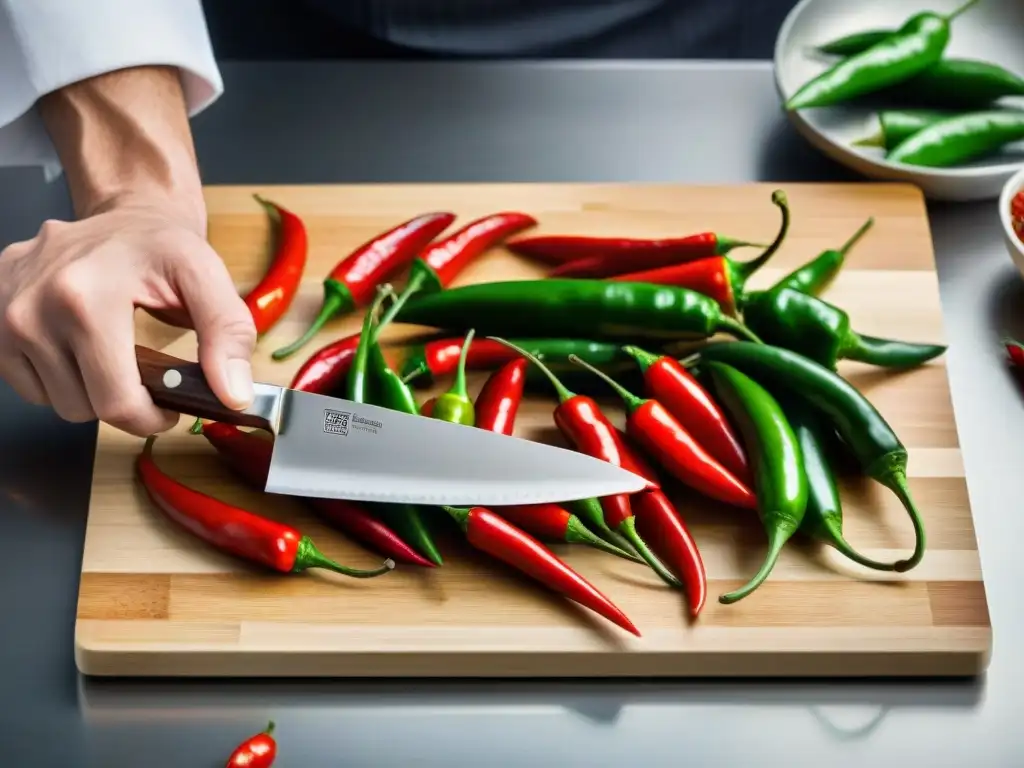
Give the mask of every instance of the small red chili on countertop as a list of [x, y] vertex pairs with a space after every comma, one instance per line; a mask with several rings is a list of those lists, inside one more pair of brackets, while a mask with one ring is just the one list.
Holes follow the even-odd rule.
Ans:
[[602, 379], [622, 398], [627, 410], [627, 434], [632, 437], [671, 474], [685, 484], [711, 498], [746, 509], [757, 509], [757, 500], [753, 492], [708, 453], [659, 401], [637, 397], [602, 372], [577, 358], [569, 358]]
[[275, 725], [272, 720], [265, 731], [250, 737], [243, 742], [233, 751], [226, 764], [226, 768], [271, 768], [276, 758], [277, 752], [277, 745], [272, 735]]
[[507, 363], [491, 375], [480, 390], [475, 403], [475, 423], [477, 427], [501, 434], [512, 435], [514, 431], [515, 421], [525, 388], [526, 370], [529, 362], [521, 357]]
[[189, 487], [162, 472], [153, 459], [152, 448], [157, 436], [149, 436], [136, 461], [137, 475], [154, 504], [170, 519], [204, 541], [221, 550], [283, 573], [296, 573], [311, 568], [321, 568], [352, 577], [365, 578], [382, 575], [394, 569], [395, 561], [388, 559], [379, 569], [359, 570], [340, 565], [322, 554], [311, 539], [292, 527], [226, 503]]
[[298, 216], [276, 203], [266, 200], [258, 195], [254, 195], [257, 202], [266, 210], [275, 231], [275, 252], [270, 266], [262, 279], [246, 295], [244, 300], [251, 313], [258, 335], [262, 336], [274, 326], [287, 311], [299, 289], [306, 262], [308, 249], [308, 236], [303, 222]]
[[583, 544], [633, 562], [644, 564], [643, 560], [598, 537], [585, 526], [581, 519], [560, 505], [552, 503], [495, 507], [495, 512], [524, 531], [539, 538], [569, 543]]
[[318, 394], [329, 395], [343, 391], [359, 345], [361, 333], [357, 332], [326, 345], [311, 355], [303, 364], [295, 374], [289, 388]]
[[489, 509], [481, 507], [464, 508], [444, 507], [463, 530], [472, 546], [519, 570], [581, 605], [590, 609], [636, 636], [641, 634], [627, 616], [593, 585], [533, 537]]
[[415, 257], [438, 235], [454, 221], [455, 215], [448, 212], [432, 212], [410, 219], [367, 241], [337, 264], [324, 280], [324, 297], [319, 313], [305, 333], [294, 342], [273, 352], [272, 357], [278, 360], [286, 358], [303, 346], [329, 321], [339, 315], [346, 314], [369, 303], [374, 297], [377, 285], [386, 280], [405, 266]]

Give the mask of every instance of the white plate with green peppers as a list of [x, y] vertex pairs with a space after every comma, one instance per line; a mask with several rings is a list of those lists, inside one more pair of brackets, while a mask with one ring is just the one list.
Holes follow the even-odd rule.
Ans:
[[870, 178], [915, 183], [929, 198], [959, 201], [997, 198], [1008, 179], [1024, 166], [1024, 0], [801, 0], [788, 15], [779, 33], [775, 50], [775, 80], [787, 114], [798, 132], [825, 155]]

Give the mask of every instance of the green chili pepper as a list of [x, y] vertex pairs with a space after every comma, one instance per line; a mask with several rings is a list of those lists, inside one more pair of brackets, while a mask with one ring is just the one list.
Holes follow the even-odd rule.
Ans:
[[779, 404], [769, 392], [741, 371], [723, 363], [707, 362], [706, 371], [721, 402], [733, 418], [750, 453], [759, 514], [768, 539], [768, 551], [762, 566], [754, 577], [744, 586], [719, 597], [721, 603], [733, 603], [749, 595], [768, 578], [784, 546], [799, 528], [804, 518], [808, 499], [808, 482], [798, 441]]
[[787, 102], [786, 109], [792, 110], [833, 105], [875, 92], [904, 81], [927, 69], [940, 60], [949, 42], [951, 21], [979, 1], [968, 0], [964, 4], [946, 16], [926, 11], [910, 17], [897, 31], [864, 50], [840, 61], [823, 73], [803, 85]]
[[947, 167], [982, 157], [1014, 141], [1024, 139], [1024, 110], [1007, 109], [967, 113], [933, 123], [903, 141], [885, 156], [888, 161], [920, 166], [937, 167]]
[[879, 412], [857, 389], [836, 373], [795, 352], [770, 345], [739, 342], [724, 342], [708, 345], [684, 364], [692, 366], [695, 360], [724, 363], [737, 368], [769, 388], [801, 397], [814, 407], [834, 427], [865, 473], [895, 494], [907, 511], [915, 530], [916, 544], [911, 558], [895, 563], [894, 570], [901, 572], [910, 570], [921, 562], [926, 548], [926, 535], [923, 522], [910, 494], [906, 474], [908, 453], [905, 447]]
[[[587, 526], [589, 530], [611, 544], [630, 555], [630, 559], [634, 558], [635, 549], [626, 538], [609, 527], [604, 518], [604, 513], [599, 500], [595, 498], [587, 498], [563, 503], [568, 509]], [[638, 562], [647, 563], [641, 558], [636, 558]]]
[[827, 55], [848, 56], [863, 52], [893, 35], [896, 30], [867, 30], [854, 33], [838, 38], [815, 47], [816, 51]]
[[947, 350], [945, 345], [911, 343], [860, 335], [852, 329], [849, 316], [845, 311], [819, 298], [787, 288], [773, 288], [749, 296], [745, 311], [745, 321], [765, 343], [795, 351], [834, 371], [840, 359], [855, 360], [882, 367], [905, 368], [919, 365], [940, 355]]
[[453, 384], [448, 391], [438, 397], [433, 407], [431, 417], [444, 421], [460, 424], [467, 426], [473, 426], [475, 422], [475, 406], [467, 391], [466, 378], [466, 357], [475, 332], [472, 328], [467, 334], [463, 345]]
[[399, 374], [389, 366], [378, 341], [370, 342], [368, 366], [375, 396], [373, 402], [377, 405], [408, 414], [415, 414], [419, 413], [419, 407], [411, 388], [404, 382]]
[[874, 220], [872, 216], [837, 250], [826, 250], [811, 260], [785, 276], [775, 283], [772, 288], [788, 288], [812, 295], [817, 295], [828, 286], [844, 265], [846, 255], [873, 225]]
[[878, 113], [879, 130], [873, 134], [851, 142], [856, 146], [883, 148], [888, 151], [893, 149], [909, 137], [928, 126], [941, 120], [954, 116], [955, 113], [926, 110], [885, 110]]
[[393, 292], [390, 285], [385, 284], [378, 287], [374, 300], [364, 315], [360, 338], [346, 382], [346, 397], [353, 402], [360, 403], [372, 403], [371, 392], [373, 381], [368, 369], [370, 357], [370, 351], [373, 344], [373, 330], [375, 321], [380, 308], [386, 296]]
[[472, 284], [437, 293], [419, 296], [409, 301], [395, 319], [400, 322], [464, 331], [471, 327], [488, 336], [578, 337], [604, 339], [624, 339], [634, 342], [655, 339], [681, 340], [685, 338], [705, 339], [721, 331], [752, 340], [757, 339], [741, 322], [725, 314], [717, 301], [696, 291], [647, 283], [611, 282], [599, 279], [561, 279], [549, 278]]
[[852, 547], [843, 536], [843, 512], [841, 498], [826, 449], [831, 435], [819, 414], [798, 398], [790, 396], [778, 400], [787, 419], [795, 434], [800, 447], [804, 468], [808, 478], [808, 496], [806, 512], [799, 530], [811, 538], [828, 544], [852, 561], [871, 569], [883, 571], [893, 571], [896, 564], [884, 563], [863, 556]]

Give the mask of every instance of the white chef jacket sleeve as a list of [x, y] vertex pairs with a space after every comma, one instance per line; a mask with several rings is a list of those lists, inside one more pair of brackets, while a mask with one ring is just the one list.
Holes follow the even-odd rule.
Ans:
[[190, 117], [203, 110], [221, 96], [223, 85], [212, 49], [200, 0], [0, 0], [0, 166], [43, 165], [49, 179], [59, 173], [60, 165], [34, 104], [41, 96], [82, 79], [133, 66], [166, 65], [179, 67]]

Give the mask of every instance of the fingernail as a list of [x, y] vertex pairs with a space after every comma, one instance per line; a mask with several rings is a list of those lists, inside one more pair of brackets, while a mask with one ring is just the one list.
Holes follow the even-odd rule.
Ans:
[[248, 407], [253, 401], [254, 395], [251, 366], [249, 362], [241, 359], [228, 360], [226, 368], [229, 393], [238, 408]]

